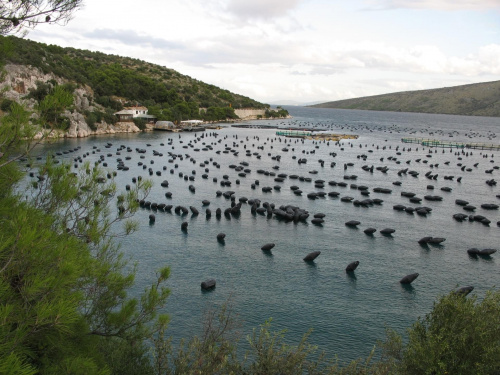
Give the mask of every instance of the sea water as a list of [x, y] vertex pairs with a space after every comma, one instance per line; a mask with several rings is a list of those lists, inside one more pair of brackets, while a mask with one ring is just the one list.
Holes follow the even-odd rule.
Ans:
[[[459, 287], [472, 285], [479, 298], [500, 284], [498, 253], [486, 258], [472, 258], [466, 253], [469, 248], [500, 248], [499, 210], [483, 210], [482, 203], [500, 203], [498, 186], [487, 186], [486, 180], [498, 178], [499, 170], [493, 169], [491, 174], [484, 172], [498, 165], [499, 151], [467, 150], [468, 156], [455, 149], [436, 149], [400, 142], [403, 137], [429, 138], [449, 141], [500, 144], [495, 133], [500, 131], [500, 119], [493, 118], [286, 107], [294, 118], [285, 120], [260, 120], [245, 123], [251, 125], [275, 125], [281, 128], [316, 128], [342, 134], [357, 134], [359, 139], [342, 141], [338, 144], [278, 137], [273, 129], [243, 129], [227, 127], [202, 133], [179, 133], [155, 132], [70, 139], [38, 147], [34, 154], [42, 155], [80, 147], [78, 151], [57, 157], [73, 163], [73, 158], [96, 147], [102, 150], [85, 158], [93, 163], [103, 154], [111, 172], [116, 170], [117, 159], [122, 158], [130, 170], [117, 172], [116, 183], [121, 190], [136, 177], [150, 178], [155, 184], [147, 200], [153, 202], [196, 207], [201, 213], [196, 216], [140, 209], [134, 218], [140, 225], [136, 232], [120, 241], [122, 250], [137, 266], [136, 284], [129, 294], [136, 295], [153, 282], [158, 269], [166, 265], [171, 267], [171, 276], [167, 283], [171, 293], [164, 311], [172, 318], [168, 330], [174, 342], [201, 333], [204, 312], [230, 301], [241, 325], [242, 348], [246, 348], [245, 337], [271, 317], [273, 330], [287, 330], [286, 341], [295, 345], [306, 331], [312, 329], [309, 341], [332, 357], [337, 354], [342, 362], [368, 355], [377, 340], [383, 339], [386, 326], [402, 333], [418, 318], [429, 312], [437, 298]], [[287, 222], [250, 212], [250, 205], [243, 203], [239, 217], [215, 217], [216, 208], [230, 208], [231, 200], [215, 196], [217, 191], [235, 191], [236, 203], [241, 196], [279, 205], [295, 205], [310, 212], [307, 222]], [[459, 212], [468, 214], [454, 199], [465, 199], [477, 208], [475, 214], [485, 215], [492, 222], [489, 226], [473, 221], [456, 222], [451, 216]], [[349, 188], [352, 183], [369, 187], [370, 197], [383, 199], [383, 204], [365, 208], [341, 201], [342, 196], [364, 199], [359, 190]], [[313, 183], [286, 178], [283, 183], [274, 182], [275, 177], [257, 173], [258, 168], [271, 172], [311, 177]], [[396, 204], [431, 207], [433, 211], [425, 217], [394, 210]], [[400, 194], [404, 190], [422, 198], [427, 194], [443, 196], [443, 201], [425, 201], [415, 205]], [[425, 236], [447, 238], [440, 246], [421, 246], [417, 241]], [[228, 165], [247, 162], [252, 172], [241, 178]], [[328, 197], [311, 200], [305, 195], [313, 191], [340, 192], [339, 198]], [[216, 278], [216, 288], [210, 292], [201, 291], [200, 283], [209, 278]], [[415, 271], [420, 275], [410, 286], [403, 286], [398, 280]], [[314, 213], [325, 213], [324, 223], [318, 226], [310, 223]], [[303, 257], [313, 251], [322, 251], [314, 262], [304, 262]], [[346, 274], [345, 267], [353, 261], [361, 262], [353, 274]], [[210, 200], [211, 219], [206, 218], [202, 200]], [[261, 187], [280, 185], [282, 190], [263, 193]], [[348, 182], [347, 188], [327, 185], [331, 180]], [[396, 173], [405, 168], [418, 172], [418, 177]], [[375, 187], [390, 188], [391, 195], [372, 192]], [[120, 145], [126, 145], [135, 151], [115, 154]], [[271, 252], [263, 252], [260, 247], [267, 243], [276, 243]], [[382, 236], [379, 231], [385, 228], [395, 229], [393, 236]], [[317, 178], [326, 181], [323, 190], [313, 187]], [[219, 186], [225, 174], [233, 184], [229, 187]], [[290, 188], [295, 184], [305, 193], [297, 197]], [[358, 228], [345, 226], [348, 220], [360, 220]], [[378, 229], [372, 237], [363, 232], [368, 226]], [[439, 177], [430, 181], [423, 175], [430, 170]], [[145, 158], [141, 160], [135, 148], [146, 148]], [[150, 175], [139, 163], [162, 173]], [[226, 233], [225, 244], [217, 241], [217, 233]], [[185, 181], [178, 172], [195, 177], [195, 181]], [[375, 166], [372, 174], [361, 169], [362, 165]], [[184, 156], [169, 162], [169, 152]], [[221, 152], [226, 148], [239, 151], [237, 155]], [[344, 175], [358, 175], [357, 180], [344, 180]], [[156, 221], [150, 226], [148, 215], [155, 213]], [[167, 189], [159, 185], [164, 179], [170, 183]], [[183, 221], [188, 221], [187, 231], [180, 230]], [[375, 169], [388, 166], [387, 174]], [[461, 171], [462, 166], [473, 168], [471, 172]], [[451, 192], [440, 191], [440, 187], [451, 187]], [[187, 189], [190, 184], [195, 186], [195, 194]], [[205, 168], [209, 170], [207, 179], [202, 178]], [[256, 179], [260, 183], [254, 190], [251, 186]], [[165, 197], [166, 191], [173, 192], [170, 200]], [[307, 158], [307, 163], [298, 163], [299, 158]], [[209, 144], [214, 150], [201, 150]], [[153, 156], [154, 149], [164, 156]], [[453, 181], [442, 177], [454, 175]], [[346, 163], [355, 164], [343, 170]], [[435, 190], [426, 189], [430, 183]], [[392, 185], [399, 180], [402, 186]]]

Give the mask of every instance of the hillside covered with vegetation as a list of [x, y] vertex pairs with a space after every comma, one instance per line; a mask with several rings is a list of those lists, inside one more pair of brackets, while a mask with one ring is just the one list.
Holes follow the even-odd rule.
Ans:
[[[208, 121], [215, 121], [235, 118], [234, 109], [246, 108], [263, 109], [270, 108], [267, 104], [260, 103], [254, 100], [197, 80], [168, 68], [136, 59], [89, 51], [43, 44], [20, 38], [0, 36], [0, 65], [12, 64], [30, 66], [38, 69], [44, 74], [52, 74], [63, 79], [69, 83], [90, 88], [93, 94], [89, 104], [97, 107], [85, 113], [86, 120], [91, 123], [102, 120], [113, 121], [112, 114], [126, 106], [140, 105], [148, 108], [150, 115], [156, 116], [158, 120], [168, 120], [176, 122], [188, 119], [200, 119]], [[30, 92], [30, 97], [35, 98], [40, 103], [54, 88], [55, 82], [40, 82], [35, 92]]]
[[411, 112], [462, 115], [485, 116], [500, 117], [500, 81], [491, 82], [472, 84], [428, 90], [410, 91], [350, 99], [328, 102], [311, 106], [317, 108], [359, 109], [365, 110]]

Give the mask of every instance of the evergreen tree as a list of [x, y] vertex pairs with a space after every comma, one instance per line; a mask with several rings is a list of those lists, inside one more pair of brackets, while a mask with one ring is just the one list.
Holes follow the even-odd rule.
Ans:
[[[29, 113], [14, 102], [9, 114], [0, 119], [0, 348], [0, 373], [95, 374], [119, 373], [116, 368], [128, 368], [127, 373], [146, 373], [151, 370], [147, 355], [146, 342], [154, 333], [158, 311], [164, 304], [169, 292], [163, 285], [169, 274], [168, 266], [159, 270], [156, 282], [139, 297], [131, 299], [126, 292], [134, 283], [135, 270], [127, 271], [127, 263], [115, 242], [117, 236], [129, 234], [137, 227], [129, 219], [138, 208], [137, 200], [148, 194], [151, 182], [141, 181], [128, 193], [119, 193], [111, 177], [99, 168], [86, 164], [76, 172], [71, 172], [69, 165], [56, 163], [50, 156], [40, 167], [25, 190], [22, 186], [26, 179], [18, 161], [28, 156], [34, 142], [34, 129], [29, 123]], [[120, 221], [124, 224], [122, 234], [113, 230]]]
[[392, 353], [390, 357], [397, 360], [399, 372], [403, 374], [468, 374], [483, 375], [500, 373], [500, 291], [488, 291], [482, 300], [478, 301], [477, 296], [468, 297], [454, 292], [442, 297], [435, 303], [431, 312], [424, 317], [418, 319], [408, 331], [408, 341], [407, 345], [402, 345], [402, 340], [393, 332], [388, 341]]

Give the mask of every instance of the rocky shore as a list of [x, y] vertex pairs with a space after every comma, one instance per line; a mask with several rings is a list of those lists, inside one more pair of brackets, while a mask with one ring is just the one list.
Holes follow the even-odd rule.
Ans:
[[[110, 124], [103, 122], [95, 124], [95, 129], [91, 129], [85, 120], [83, 113], [85, 111], [93, 111], [95, 107], [88, 98], [94, 98], [94, 94], [91, 88], [87, 86], [81, 86], [73, 91], [74, 99], [74, 107], [71, 111], [67, 111], [62, 115], [69, 119], [70, 125], [67, 130], [41, 130], [36, 134], [35, 139], [50, 138], [81, 138], [93, 135], [124, 133], [136, 133], [142, 131], [132, 122], [119, 122], [115, 124]], [[64, 84], [66, 81], [52, 74], [45, 74], [38, 69], [22, 65], [7, 64], [4, 68], [4, 74], [2, 82], [0, 82], [0, 90], [5, 98], [24, 104], [29, 110], [34, 110], [36, 105], [36, 100], [27, 98], [31, 89], [36, 89], [38, 82], [45, 82], [53, 80], [59, 84]]]

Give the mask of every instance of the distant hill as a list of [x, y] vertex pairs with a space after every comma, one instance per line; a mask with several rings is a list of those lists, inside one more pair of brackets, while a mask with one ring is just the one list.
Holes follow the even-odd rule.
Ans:
[[472, 84], [428, 90], [409, 91], [328, 102], [310, 106], [317, 108], [328, 108], [351, 109], [386, 111], [409, 112], [464, 115], [500, 117], [500, 80], [491, 82]]
[[138, 59], [71, 48], [65, 48], [54, 45], [48, 45], [14, 37], [0, 37], [0, 46], [8, 45], [9, 53], [2, 57], [4, 63], [9, 63], [32, 66], [40, 69], [44, 73], [50, 73], [74, 82], [91, 86], [97, 96], [116, 96], [123, 97], [128, 100], [141, 102], [148, 101], [172, 104], [177, 101], [195, 102], [201, 107], [206, 108], [211, 106], [224, 107], [230, 104], [234, 108], [265, 108], [270, 106], [254, 100], [197, 80], [166, 67], [146, 62]]
[[[37, 138], [46, 135], [53, 137], [84, 137], [95, 134], [112, 134], [118, 132], [135, 132], [152, 129], [154, 121], [171, 121], [179, 125], [183, 120], [197, 119], [208, 122], [233, 121], [239, 120], [241, 114], [255, 118], [281, 118], [289, 116], [284, 108], [270, 109], [269, 105], [192, 78], [169, 68], [132, 58], [40, 43], [21, 38], [0, 36], [0, 119], [11, 111], [14, 103], [21, 103], [31, 113], [30, 122], [38, 128]], [[140, 107], [141, 116], [123, 120], [115, 114], [123, 109]]]
[[276, 106], [310, 106], [321, 103], [323, 102], [321, 101], [306, 102], [302, 102], [291, 100], [271, 100], [270, 103]]
[[[20, 38], [0, 36], [0, 85], [5, 84], [12, 86], [10, 82], [5, 82], [6, 73], [2, 68], [10, 65], [10, 72], [15, 67], [25, 67], [32, 70], [19, 76], [9, 77], [16, 81], [22, 81], [23, 87], [13, 87], [21, 93], [26, 93], [28, 98], [34, 98], [40, 101], [57, 84], [66, 83], [75, 85], [88, 91], [87, 95], [90, 103], [102, 106], [98, 108], [101, 112], [115, 112], [126, 106], [148, 106], [149, 113], [156, 116], [158, 120], [178, 121], [197, 118], [209, 121], [235, 118], [234, 110], [248, 108], [266, 110], [269, 105], [192, 78], [169, 68], [137, 59], [72, 48], [64, 48], [54, 45], [48, 45]], [[28, 90], [24, 90], [26, 84], [30, 86]], [[35, 84], [34, 79], [40, 80]]]

